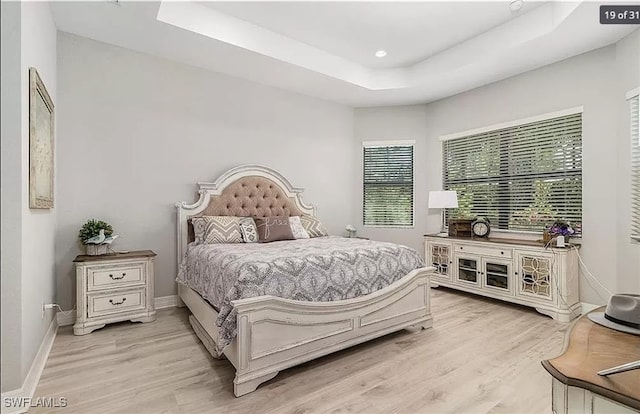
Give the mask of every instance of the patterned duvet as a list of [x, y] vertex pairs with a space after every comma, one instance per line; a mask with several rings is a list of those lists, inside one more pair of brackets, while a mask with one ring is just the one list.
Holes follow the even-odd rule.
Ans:
[[188, 286], [197, 292], [220, 312], [216, 323], [219, 328], [219, 336], [216, 340], [218, 355], [237, 335], [236, 313], [230, 301], [240, 299], [268, 295], [303, 301], [335, 301], [366, 295], [383, 288], [400, 279], [413, 270], [424, 267], [424, 262], [414, 249], [397, 244], [342, 237], [320, 237], [316, 238], [264, 243], [212, 244], [189, 245], [176, 281]]

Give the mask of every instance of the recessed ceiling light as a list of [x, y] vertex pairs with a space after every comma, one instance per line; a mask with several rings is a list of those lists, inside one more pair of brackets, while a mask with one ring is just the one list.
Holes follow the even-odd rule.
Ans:
[[384, 50], [377, 50], [375, 54], [376, 57], [381, 58], [385, 57], [387, 54], [388, 53]]
[[516, 12], [516, 11], [520, 10], [523, 5], [523, 0], [515, 0], [510, 3], [509, 7], [512, 12]]

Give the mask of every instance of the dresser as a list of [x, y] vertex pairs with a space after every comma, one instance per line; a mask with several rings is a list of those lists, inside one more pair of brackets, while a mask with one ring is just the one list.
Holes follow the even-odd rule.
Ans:
[[539, 312], [560, 321], [567, 322], [581, 314], [581, 305], [579, 301], [579, 261], [576, 246], [561, 248], [546, 248], [542, 242], [507, 239], [448, 237], [425, 235], [425, 257], [428, 264], [435, 267], [435, 274], [432, 278], [432, 287], [443, 286], [510, 302], [533, 307]]
[[97, 256], [79, 255], [74, 261], [76, 269], [76, 285], [77, 303], [76, 320], [74, 327], [74, 335], [85, 335], [110, 323], [128, 320], [134, 322], [153, 322], [157, 316], [154, 307], [154, 259], [156, 255], [153, 251], [145, 250]]
[[[566, 338], [563, 354], [556, 358], [543, 361], [542, 365], [552, 375], [552, 409], [555, 414], [585, 413], [592, 414], [628, 414], [640, 412], [640, 370], [634, 370], [606, 376], [597, 375], [598, 371], [624, 364], [640, 359], [640, 336], [619, 332], [597, 324], [588, 319], [586, 314], [576, 321]], [[593, 311], [603, 311], [604, 307]]]

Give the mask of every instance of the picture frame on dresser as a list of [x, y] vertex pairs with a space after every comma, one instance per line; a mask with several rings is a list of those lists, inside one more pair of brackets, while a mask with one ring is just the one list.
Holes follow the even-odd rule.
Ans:
[[150, 250], [94, 256], [86, 255], [77, 256], [74, 261], [76, 268], [76, 289], [77, 301], [76, 320], [73, 329], [75, 335], [86, 335], [111, 323], [125, 321], [149, 323], [156, 319], [156, 313], [154, 305], [154, 260], [157, 254]]

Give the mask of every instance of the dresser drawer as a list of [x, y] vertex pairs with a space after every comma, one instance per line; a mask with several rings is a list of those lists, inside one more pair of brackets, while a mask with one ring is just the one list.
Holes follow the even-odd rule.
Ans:
[[461, 252], [469, 254], [473, 254], [487, 256], [491, 256], [503, 258], [512, 258], [512, 249], [508, 249], [497, 247], [488, 247], [472, 245], [460, 244], [455, 243], [454, 246], [454, 252]]
[[87, 269], [88, 275], [88, 291], [101, 290], [143, 284], [145, 283], [145, 263], [142, 262], [138, 263], [131, 263], [116, 265], [106, 265], [91, 267]]
[[87, 296], [88, 306], [88, 317], [92, 317], [136, 310], [139, 309], [145, 309], [146, 305], [146, 288], [142, 288], [118, 291], [114, 291], [107, 293], [102, 293], [90, 294]]

